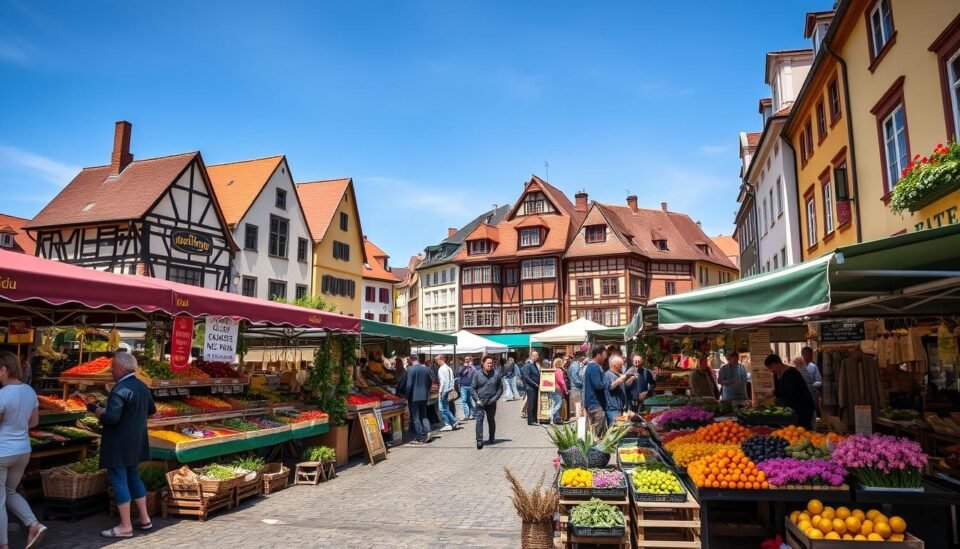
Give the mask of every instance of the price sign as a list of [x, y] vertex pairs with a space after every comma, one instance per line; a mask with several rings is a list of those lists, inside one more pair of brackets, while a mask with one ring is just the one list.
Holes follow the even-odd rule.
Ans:
[[177, 390], [177, 394], [181, 396], [189, 396], [189, 390], [185, 388], [180, 388], [178, 389]]
[[216, 361], [232, 363], [236, 357], [239, 321], [225, 317], [221, 318], [208, 318], [205, 323], [204, 352], [204, 359], [208, 361]]
[[387, 427], [385, 426], [381, 412], [382, 411], [378, 408], [374, 410], [376, 418], [378, 423], [381, 427], [381, 429], [385, 429]]
[[158, 389], [154, 392], [160, 397], [169, 396], [169, 391], [165, 389]]
[[222, 388], [220, 387], [215, 386], [211, 387], [211, 393], [214, 394], [220, 393], [222, 390]]
[[865, 338], [865, 331], [864, 322], [860, 321], [852, 321], [848, 322], [828, 322], [820, 325], [819, 336], [820, 343], [832, 343], [855, 342], [863, 341]]
[[172, 371], [177, 372], [185, 370], [189, 363], [191, 350], [193, 339], [193, 318], [185, 316], [174, 317], [171, 336], [170, 367]]

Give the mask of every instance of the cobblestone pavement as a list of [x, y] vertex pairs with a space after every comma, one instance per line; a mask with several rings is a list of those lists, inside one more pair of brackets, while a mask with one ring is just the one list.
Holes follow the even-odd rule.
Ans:
[[[255, 499], [231, 511], [221, 511], [204, 523], [191, 519], [154, 520], [154, 530], [129, 540], [111, 542], [98, 536], [99, 531], [115, 524], [108, 515], [98, 515], [72, 523], [51, 520], [43, 548], [123, 548], [226, 547], [237, 548], [288, 547], [382, 548], [391, 547], [519, 547], [520, 521], [508, 498], [510, 491], [502, 469], [508, 466], [525, 485], [533, 485], [544, 472], [549, 483], [553, 476], [552, 459], [555, 455], [543, 428], [528, 427], [520, 417], [520, 402], [499, 403], [497, 444], [476, 450], [473, 422], [465, 422], [465, 429], [437, 434], [442, 437], [425, 446], [402, 445], [390, 450], [389, 457], [375, 466], [356, 460], [339, 472], [336, 480], [316, 486], [295, 486], [266, 497]], [[23, 535], [11, 533], [12, 547], [23, 547]]]

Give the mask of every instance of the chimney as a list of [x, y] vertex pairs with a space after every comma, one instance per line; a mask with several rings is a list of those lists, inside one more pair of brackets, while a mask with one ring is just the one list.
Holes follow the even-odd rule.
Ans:
[[114, 143], [111, 162], [111, 175], [117, 175], [125, 169], [133, 160], [133, 155], [129, 153], [132, 125], [126, 121], [116, 121]]
[[668, 203], [666, 202], [661, 202], [661, 208], [663, 212], [668, 212]]
[[588, 199], [588, 195], [584, 190], [575, 194], [576, 206], [576, 211], [583, 212], [587, 210]]
[[702, 229], [702, 224], [700, 220], [699, 219], [696, 223], [698, 227]]
[[448, 238], [452, 237], [457, 232], [457, 228], [453, 227], [449, 227], [448, 230]]
[[638, 197], [635, 195], [631, 195], [626, 198], [627, 204], [631, 211], [635, 213], [638, 211]]

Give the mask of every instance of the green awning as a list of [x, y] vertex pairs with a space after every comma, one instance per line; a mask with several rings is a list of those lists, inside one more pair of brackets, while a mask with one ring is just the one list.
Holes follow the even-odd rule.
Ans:
[[390, 340], [402, 340], [420, 344], [456, 344], [457, 338], [451, 334], [443, 334], [420, 329], [361, 319], [361, 339], [367, 341], [379, 339]]
[[640, 306], [628, 325], [625, 328], [623, 335], [624, 341], [629, 341], [638, 335], [643, 328], [644, 308]]
[[588, 336], [590, 340], [595, 343], [621, 343], [625, 341], [624, 334], [628, 326], [618, 326], [620, 327], [606, 328], [602, 329], [588, 330]]
[[[911, 233], [841, 248], [820, 258], [773, 272], [691, 292], [652, 300], [642, 311], [644, 324], [650, 328], [665, 331], [753, 326], [778, 321], [802, 321], [820, 318], [871, 318], [887, 316], [930, 316], [960, 314], [960, 224], [935, 229]], [[642, 327], [634, 321], [626, 334], [632, 338]]]
[[539, 348], [543, 346], [541, 342], [534, 342], [531, 346], [530, 338], [532, 334], [514, 333], [516, 334], [506, 334], [484, 335], [485, 338], [506, 346], [511, 349], [520, 348], [528, 348], [530, 347]]

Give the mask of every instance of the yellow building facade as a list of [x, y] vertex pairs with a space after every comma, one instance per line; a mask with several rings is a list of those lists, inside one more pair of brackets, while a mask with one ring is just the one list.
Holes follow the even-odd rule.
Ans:
[[831, 45], [847, 64], [852, 128], [863, 241], [960, 222], [960, 181], [913, 211], [896, 214], [889, 207], [890, 196], [907, 164], [917, 155], [927, 157], [939, 145], [956, 139], [960, 114], [960, 2], [941, 0], [848, 0], [840, 4], [833, 24]]
[[[858, 241], [857, 226], [858, 221], [853, 203], [856, 198], [851, 173], [848, 168], [850, 147], [844, 100], [845, 84], [839, 64], [827, 49], [818, 45], [813, 65], [785, 123], [783, 134], [793, 149], [797, 173], [797, 203], [799, 212], [789, 212], [799, 216], [801, 258], [805, 260], [817, 257], [835, 249]], [[808, 34], [812, 27], [808, 22]]]

